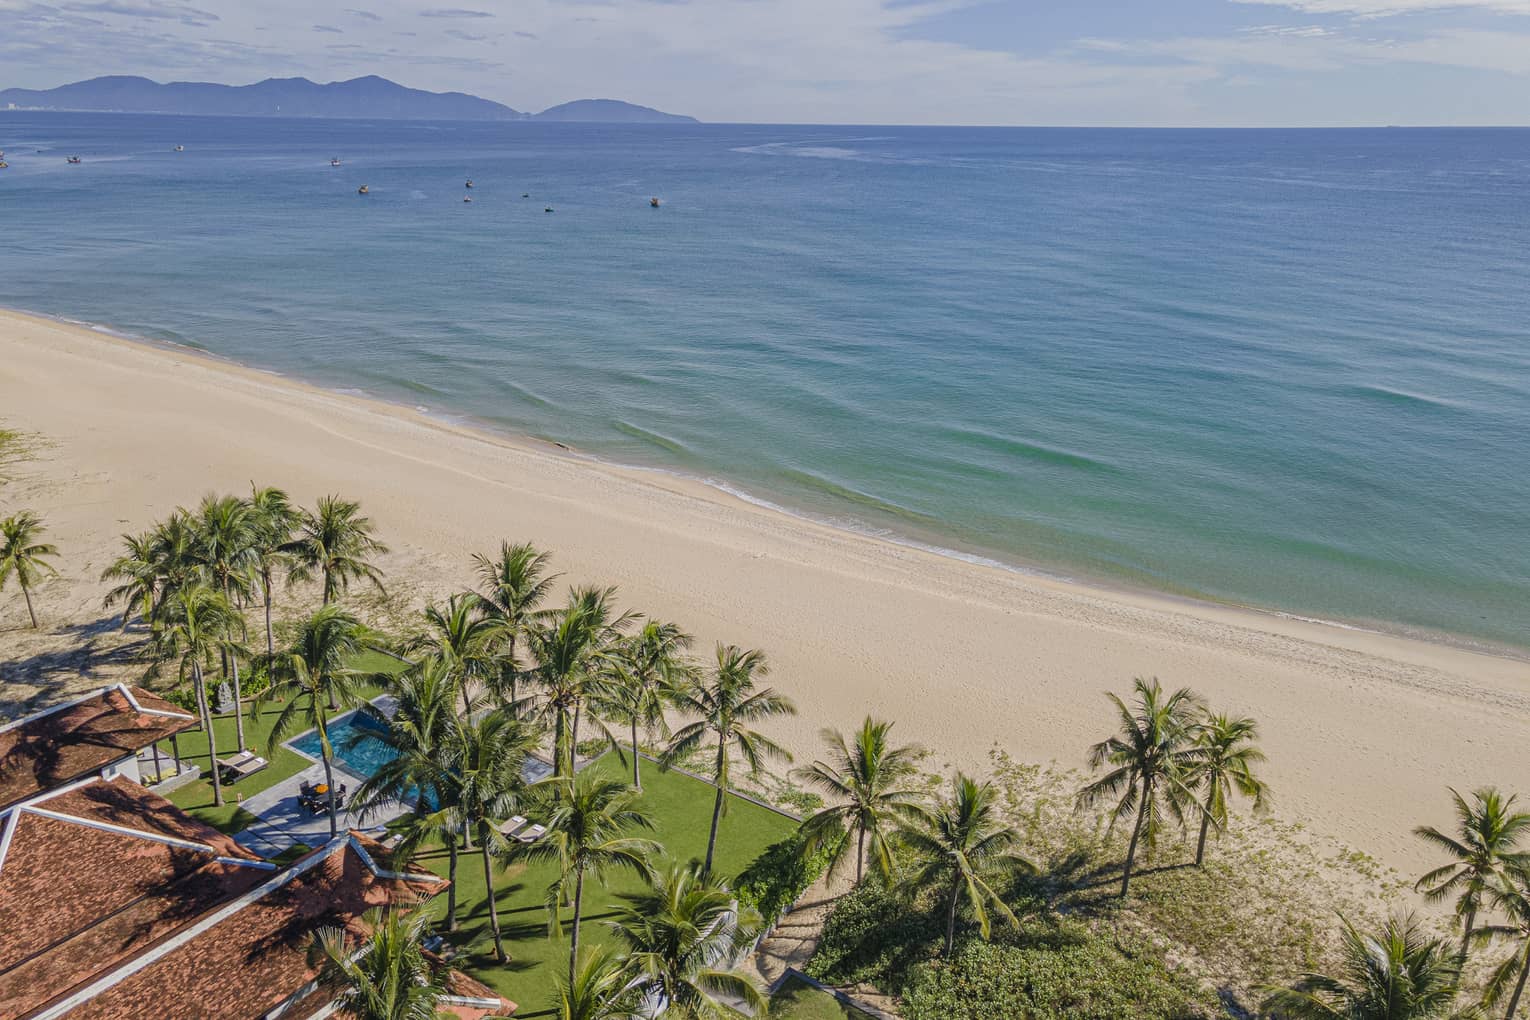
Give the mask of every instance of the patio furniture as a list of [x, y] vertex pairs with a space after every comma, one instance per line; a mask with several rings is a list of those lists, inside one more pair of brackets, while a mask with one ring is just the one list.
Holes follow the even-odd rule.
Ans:
[[518, 815], [510, 818], [500, 825], [497, 830], [501, 835], [507, 838], [512, 838], [517, 831], [527, 825], [527, 818]]
[[233, 783], [268, 767], [269, 763], [265, 758], [257, 756], [248, 750], [232, 757], [216, 759], [216, 765], [223, 771], [226, 781]]
[[516, 834], [514, 838], [523, 843], [531, 843], [541, 838], [547, 831], [545, 825], [537, 824], [529, 827]]

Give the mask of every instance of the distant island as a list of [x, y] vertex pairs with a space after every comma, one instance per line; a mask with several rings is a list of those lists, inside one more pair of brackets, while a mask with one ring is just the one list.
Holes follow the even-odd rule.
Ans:
[[275, 116], [301, 118], [355, 118], [419, 120], [526, 121], [629, 123], [696, 123], [695, 118], [666, 113], [651, 108], [608, 99], [580, 100], [555, 106], [538, 114], [521, 112], [503, 104], [460, 92], [439, 93], [409, 88], [375, 75], [322, 84], [303, 78], [267, 79], [244, 87], [202, 82], [160, 83], [138, 76], [103, 76], [46, 90], [13, 89], [0, 90], [0, 109], [225, 116]]

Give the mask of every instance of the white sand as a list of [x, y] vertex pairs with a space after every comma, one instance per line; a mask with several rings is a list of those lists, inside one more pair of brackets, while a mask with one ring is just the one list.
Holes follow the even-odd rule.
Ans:
[[0, 312], [0, 421], [44, 434], [54, 445], [0, 500], [45, 514], [66, 575], [41, 593], [38, 606], [55, 633], [39, 638], [18, 630], [26, 615], [14, 589], [0, 595], [0, 679], [12, 677], [0, 700], [32, 698], [36, 689], [15, 683], [19, 664], [75, 638], [61, 628], [101, 620], [99, 571], [117, 554], [118, 538], [213, 490], [247, 492], [251, 480], [284, 487], [305, 502], [330, 491], [361, 500], [395, 550], [385, 564], [391, 577], [437, 595], [470, 580], [470, 552], [495, 550], [500, 539], [529, 540], [553, 552], [570, 580], [619, 584], [626, 604], [693, 630], [704, 652], [718, 639], [767, 650], [777, 686], [796, 700], [801, 715], [775, 729], [799, 756], [815, 753], [819, 726], [850, 726], [866, 711], [898, 721], [897, 736], [926, 744], [940, 761], [980, 770], [996, 744], [1022, 759], [1082, 765], [1086, 747], [1115, 726], [1103, 690], [1124, 691], [1136, 674], [1196, 688], [1219, 707], [1259, 718], [1279, 812], [1411, 872], [1429, 859], [1408, 833], [1419, 822], [1448, 823], [1447, 787], [1493, 783], [1530, 793], [1530, 664], [1449, 647], [1232, 609], [1098, 590], [970, 564], [804, 522], [675, 478], [591, 463], [548, 449], [442, 425], [398, 407], [341, 396], [191, 354], [120, 341], [90, 330]]

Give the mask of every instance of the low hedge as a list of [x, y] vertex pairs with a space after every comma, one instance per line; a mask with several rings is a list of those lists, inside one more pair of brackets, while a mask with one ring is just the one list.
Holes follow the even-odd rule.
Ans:
[[837, 847], [825, 846], [810, 851], [799, 828], [789, 837], [769, 846], [737, 876], [732, 888], [742, 904], [755, 908], [768, 931], [806, 890], [825, 874]]

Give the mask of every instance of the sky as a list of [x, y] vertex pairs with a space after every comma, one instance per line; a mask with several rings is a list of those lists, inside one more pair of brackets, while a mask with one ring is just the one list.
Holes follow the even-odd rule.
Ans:
[[711, 0], [112, 0], [0, 0], [0, 87], [46, 88], [104, 73], [243, 84], [269, 77], [304, 76], [322, 82], [376, 73], [419, 89], [467, 91], [531, 112], [577, 98], [617, 98], [714, 121], [783, 123], [1205, 126], [1530, 124], [1530, 0]]

